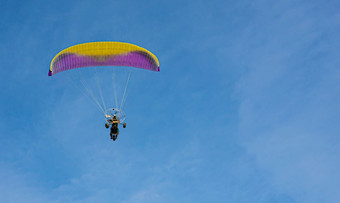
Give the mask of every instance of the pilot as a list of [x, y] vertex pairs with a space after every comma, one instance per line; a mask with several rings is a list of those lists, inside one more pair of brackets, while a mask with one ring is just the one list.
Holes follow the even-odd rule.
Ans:
[[[119, 134], [119, 130], [118, 125], [120, 122], [120, 120], [115, 116], [117, 115], [113, 115], [112, 119], [109, 119], [107, 124], [106, 122], [104, 127], [109, 128], [111, 123], [112, 126], [111, 127], [110, 136], [113, 141], [115, 141], [117, 138]], [[123, 123], [123, 128], [126, 128], [126, 123]]]

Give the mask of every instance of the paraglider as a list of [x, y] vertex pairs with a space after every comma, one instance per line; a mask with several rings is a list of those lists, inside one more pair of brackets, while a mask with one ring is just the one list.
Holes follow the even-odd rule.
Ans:
[[[100, 104], [99, 100], [86, 84], [83, 79], [80, 80], [81, 84], [84, 88], [83, 92], [87, 93], [87, 94], [97, 106], [99, 110], [103, 113], [106, 120], [105, 127], [109, 129], [111, 125], [110, 134], [111, 139], [115, 141], [119, 134], [119, 130], [118, 125], [122, 125], [126, 129], [126, 124], [124, 121], [126, 116], [123, 110], [123, 105], [125, 101], [125, 95], [131, 72], [129, 73], [120, 106], [118, 105], [116, 91], [115, 92], [115, 108], [109, 108], [107, 109], [103, 98], [103, 94], [99, 84], [100, 78], [97, 77], [97, 67], [105, 66], [113, 69], [117, 67], [131, 67], [159, 72], [160, 71], [157, 57], [149, 51], [139, 46], [128, 43], [107, 41], [105, 42], [94, 42], [84, 43], [69, 47], [63, 50], [54, 57], [51, 63], [48, 75], [52, 76], [58, 73], [71, 70], [83, 69], [86, 67], [95, 68], [96, 81], [99, 88], [100, 98], [102, 100], [102, 104]], [[114, 82], [114, 90], [116, 88]]]

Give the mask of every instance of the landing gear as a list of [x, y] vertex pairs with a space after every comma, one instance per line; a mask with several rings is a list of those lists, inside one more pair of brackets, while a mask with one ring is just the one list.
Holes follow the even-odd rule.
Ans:
[[126, 128], [126, 123], [123, 123], [123, 128]]
[[114, 141], [117, 139], [118, 135], [112, 134], [110, 134], [111, 139]]
[[105, 127], [108, 128], [109, 128], [109, 124], [107, 123], [105, 123]]

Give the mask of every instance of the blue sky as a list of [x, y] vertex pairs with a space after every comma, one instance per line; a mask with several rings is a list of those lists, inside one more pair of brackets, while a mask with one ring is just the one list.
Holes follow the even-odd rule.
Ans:
[[[1, 11], [0, 32], [0, 78], [0, 130], [0, 202], [232, 202], [340, 202], [340, 139], [339, 135], [340, 107], [340, 59], [339, 55], [340, 41], [340, 5], [338, 1], [216, 1], [153, 1], [48, 1], [33, 0], [24, 2], [3, 0], [0, 4]], [[78, 43], [103, 40], [130, 42], [147, 48], [158, 56], [162, 68], [159, 73], [137, 71], [133, 73], [125, 110], [127, 114], [128, 127], [122, 130], [117, 142], [110, 140], [102, 115], [85, 96], [47, 76], [50, 61], [62, 49]]]

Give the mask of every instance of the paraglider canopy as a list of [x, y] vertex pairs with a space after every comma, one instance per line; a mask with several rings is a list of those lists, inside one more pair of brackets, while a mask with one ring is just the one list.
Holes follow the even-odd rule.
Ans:
[[141, 47], [129, 43], [119, 42], [112, 42], [108, 41], [106, 42], [94, 42], [79, 44], [65, 49], [56, 55], [53, 59], [51, 63], [50, 68], [48, 75], [51, 76], [59, 72], [77, 68], [92, 66], [127, 66], [145, 69], [153, 71], [160, 71], [159, 67], [159, 63], [157, 57], [149, 51]]

